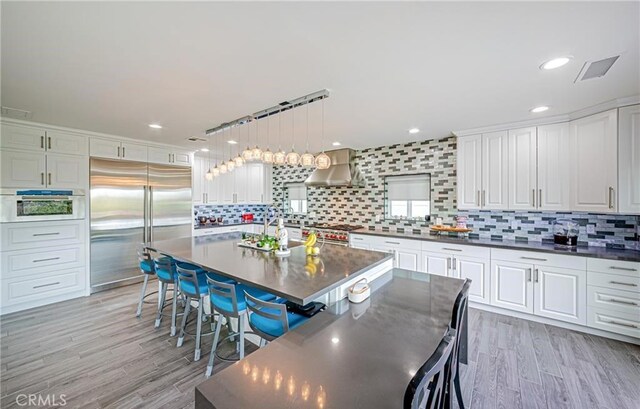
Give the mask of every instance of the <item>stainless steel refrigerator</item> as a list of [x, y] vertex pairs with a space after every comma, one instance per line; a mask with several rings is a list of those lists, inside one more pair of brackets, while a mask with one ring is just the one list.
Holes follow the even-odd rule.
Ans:
[[190, 236], [193, 219], [191, 196], [191, 168], [187, 167], [150, 164], [145, 163], [91, 158], [90, 165], [91, 263], [91, 291], [95, 292], [117, 286], [130, 284], [141, 279], [136, 251], [143, 242]]

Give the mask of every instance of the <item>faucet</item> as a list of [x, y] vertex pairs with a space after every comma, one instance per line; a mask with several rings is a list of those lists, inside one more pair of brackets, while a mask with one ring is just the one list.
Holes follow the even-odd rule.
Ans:
[[[281, 211], [278, 207], [271, 205], [264, 211], [263, 215], [264, 225], [263, 232], [263, 236], [266, 236], [268, 231], [268, 227], [281, 216]], [[273, 218], [269, 219], [269, 213], [272, 209], [275, 210], [275, 214]]]

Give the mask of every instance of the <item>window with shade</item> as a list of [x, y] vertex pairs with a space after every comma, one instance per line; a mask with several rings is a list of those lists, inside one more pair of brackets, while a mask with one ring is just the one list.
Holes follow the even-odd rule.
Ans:
[[417, 175], [389, 176], [385, 178], [386, 218], [395, 219], [423, 219], [430, 214], [430, 174], [419, 174]]
[[298, 183], [296, 184], [289, 184], [285, 185], [285, 201], [284, 205], [285, 209], [285, 213], [290, 214], [307, 214], [307, 190], [306, 186], [302, 183]]

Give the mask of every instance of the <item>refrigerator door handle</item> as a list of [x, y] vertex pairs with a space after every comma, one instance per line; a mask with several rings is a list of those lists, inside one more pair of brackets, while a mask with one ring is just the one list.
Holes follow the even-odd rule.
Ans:
[[148, 195], [147, 186], [143, 186], [144, 191], [143, 220], [143, 242], [146, 243], [147, 241], [147, 229], [148, 225], [147, 221], [148, 213], [147, 205], [148, 201]]
[[152, 186], [149, 186], [148, 189], [148, 197], [149, 195], [148, 202], [149, 207], [148, 211], [148, 215], [149, 235], [149, 242], [153, 241], [153, 193]]

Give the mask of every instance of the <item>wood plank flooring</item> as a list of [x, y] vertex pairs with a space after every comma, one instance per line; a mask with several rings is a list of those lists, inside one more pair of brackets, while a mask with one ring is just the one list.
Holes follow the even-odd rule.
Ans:
[[[175, 348], [175, 338], [169, 337], [169, 319], [165, 318], [160, 329], [153, 329], [154, 304], [145, 304], [141, 320], [134, 317], [139, 285], [112, 290], [87, 297], [1, 317], [0, 336], [0, 408], [22, 407], [15, 402], [18, 394], [66, 395], [67, 407], [96, 408], [193, 408], [194, 387], [203, 380], [212, 338], [205, 337], [201, 361], [193, 362], [193, 340], [187, 338], [182, 348]], [[489, 408], [522, 409], [535, 408], [561, 408], [638, 409], [640, 400], [640, 347], [542, 324], [472, 309], [469, 313], [469, 365], [461, 365], [461, 377], [466, 407], [476, 409]], [[217, 371], [229, 364], [217, 364]]]

